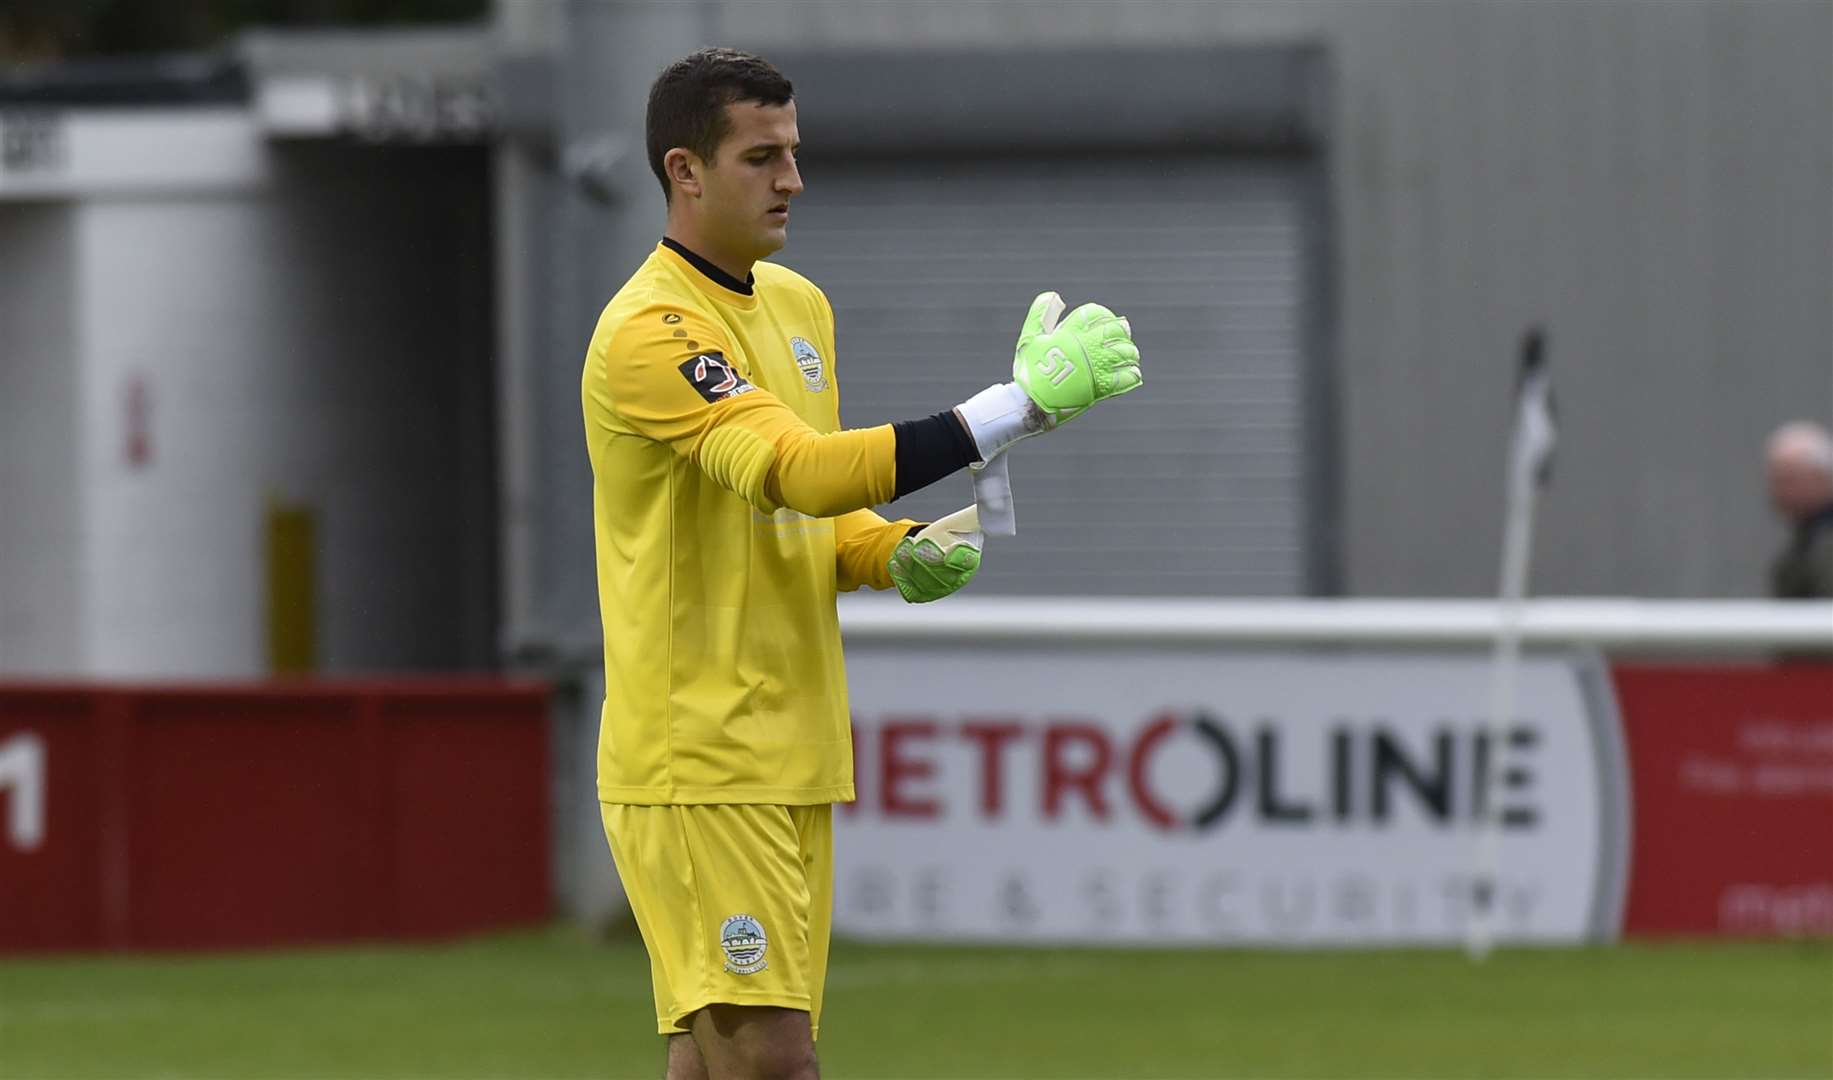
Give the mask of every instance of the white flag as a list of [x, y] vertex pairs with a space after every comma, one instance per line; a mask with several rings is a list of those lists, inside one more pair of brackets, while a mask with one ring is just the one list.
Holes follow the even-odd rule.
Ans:
[[1524, 338], [1516, 391], [1516, 410], [1510, 453], [1510, 481], [1515, 490], [1544, 486], [1549, 482], [1556, 439], [1555, 413], [1550, 374], [1546, 360], [1544, 334], [1537, 328], [1529, 331]]

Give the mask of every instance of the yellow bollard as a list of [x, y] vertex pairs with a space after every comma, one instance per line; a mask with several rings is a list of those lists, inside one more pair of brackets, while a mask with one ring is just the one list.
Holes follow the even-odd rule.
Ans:
[[316, 670], [316, 618], [315, 513], [311, 507], [270, 498], [265, 511], [266, 618], [268, 669], [274, 675], [308, 674]]

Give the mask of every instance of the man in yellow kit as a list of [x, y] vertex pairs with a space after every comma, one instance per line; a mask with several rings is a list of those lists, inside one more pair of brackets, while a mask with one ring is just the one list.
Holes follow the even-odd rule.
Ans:
[[870, 509], [998, 454], [1140, 384], [1128, 322], [1091, 303], [1058, 322], [1064, 306], [1053, 292], [1040, 295], [1026, 318], [1012, 377], [932, 417], [866, 429], [840, 429], [833, 311], [820, 289], [790, 270], [758, 260], [784, 247], [790, 201], [804, 190], [795, 161], [799, 143], [791, 83], [764, 60], [728, 49], [706, 49], [668, 66], [651, 88], [646, 121], [648, 158], [669, 200], [664, 239], [603, 311], [587, 352], [581, 390], [594, 485], [597, 566], [606, 670], [597, 784], [608, 840], [651, 960], [659, 1032], [668, 1036], [668, 1080], [813, 1079], [832, 904], [832, 803], [854, 798], [848, 707], [835, 600], [837, 590], [896, 588], [914, 603], [958, 590], [979, 567], [981, 536], [973, 507], [931, 525], [883, 519]]

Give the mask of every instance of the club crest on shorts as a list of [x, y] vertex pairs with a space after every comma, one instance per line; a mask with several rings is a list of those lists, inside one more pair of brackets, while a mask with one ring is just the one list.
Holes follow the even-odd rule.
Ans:
[[760, 921], [748, 914], [736, 914], [725, 919], [721, 929], [720, 943], [727, 959], [725, 970], [737, 974], [752, 974], [767, 967], [765, 958], [768, 942], [766, 933]]
[[815, 347], [805, 338], [795, 335], [790, 341], [792, 352], [796, 363], [810, 392], [820, 392], [827, 389], [829, 384], [825, 373], [823, 361]]

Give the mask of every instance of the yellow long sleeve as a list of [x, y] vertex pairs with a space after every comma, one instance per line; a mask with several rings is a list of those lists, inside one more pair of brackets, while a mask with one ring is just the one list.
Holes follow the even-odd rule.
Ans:
[[[751, 384], [725, 357], [730, 353], [722, 332], [696, 312], [682, 308], [660, 307], [639, 313], [608, 345], [604, 370], [608, 412], [638, 434], [666, 444], [701, 468], [710, 478], [766, 514], [783, 506], [813, 517], [830, 517], [888, 502], [895, 495], [896, 437], [891, 425], [818, 433], [776, 396]], [[688, 337], [678, 338], [649, 331], [650, 324], [683, 327]]]
[[837, 589], [851, 591], [864, 587], [881, 590], [893, 587], [888, 568], [891, 553], [897, 544], [918, 522], [908, 519], [888, 521], [871, 510], [858, 510], [834, 518], [837, 571]]

